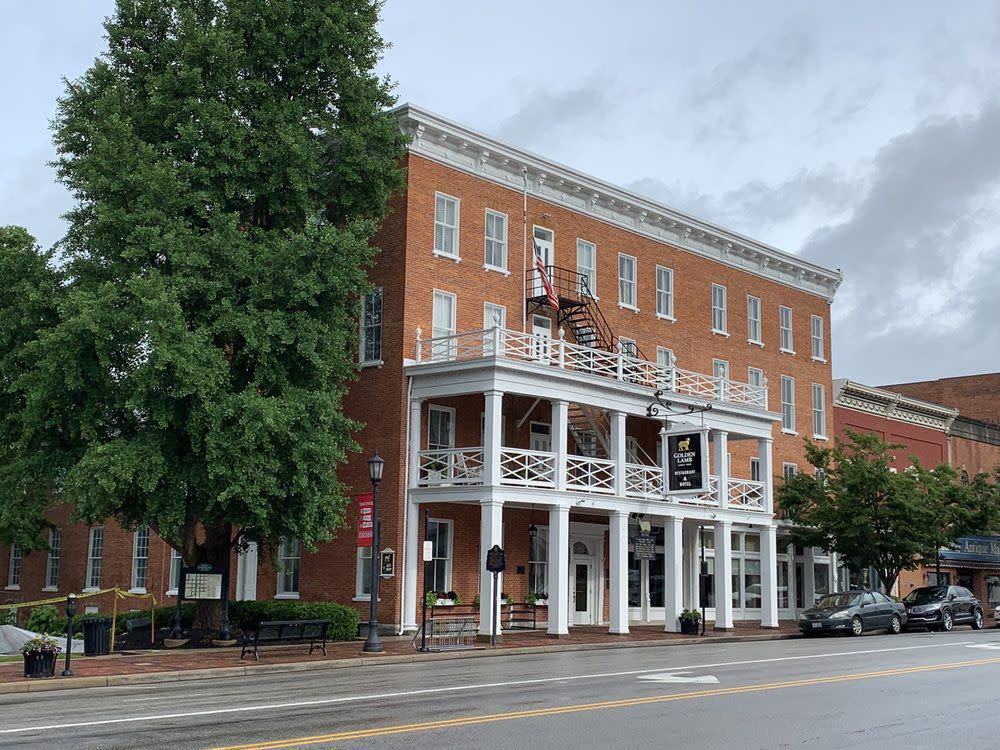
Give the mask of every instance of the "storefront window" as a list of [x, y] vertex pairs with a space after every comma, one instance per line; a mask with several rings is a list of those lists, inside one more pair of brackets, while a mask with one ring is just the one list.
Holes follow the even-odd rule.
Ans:
[[789, 606], [789, 562], [784, 560], [779, 560], [777, 564], [777, 597], [779, 609], [787, 609]]
[[804, 609], [805, 591], [804, 583], [805, 567], [803, 562], [795, 562], [795, 609]]
[[634, 551], [628, 551], [628, 603], [629, 607], [639, 608], [642, 604], [641, 599], [641, 561], [635, 559]]
[[734, 608], [741, 608], [741, 588], [740, 584], [741, 576], [741, 559], [737, 558], [732, 558], [732, 572], [731, 576], [732, 582], [732, 604]]
[[648, 562], [649, 578], [649, 587], [650, 607], [664, 607], [664, 570], [665, 560], [663, 552], [656, 552], [654, 559]]
[[748, 608], [756, 609], [761, 607], [761, 561], [757, 559], [746, 559], [744, 567], [744, 582], [745, 586], [744, 599], [744, 606]]
[[746, 533], [744, 543], [746, 552], [756, 553], [760, 553], [760, 538], [759, 534], [753, 533]]
[[529, 593], [534, 594], [540, 598], [547, 594], [548, 544], [548, 527], [536, 527], [536, 533], [530, 538], [529, 561]]
[[814, 603], [818, 603], [824, 596], [830, 593], [829, 574], [829, 565], [826, 563], [814, 562], [813, 566], [814, 586]]
[[993, 607], [1000, 606], [1000, 576], [987, 576], [985, 580], [988, 604]]
[[938, 585], [950, 585], [950, 575], [948, 572], [939, 574], [933, 571], [931, 571], [926, 574], [926, 579], [927, 585], [933, 586]]
[[703, 605], [708, 608], [712, 608], [715, 606], [714, 599], [714, 585], [715, 563], [714, 558], [707, 558], [705, 559], [708, 577], [708, 583], [706, 600]]

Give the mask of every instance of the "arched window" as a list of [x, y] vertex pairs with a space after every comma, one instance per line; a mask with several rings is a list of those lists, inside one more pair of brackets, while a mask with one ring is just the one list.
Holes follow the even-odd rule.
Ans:
[[968, 486], [970, 482], [970, 478], [968, 473], [964, 468], [960, 475], [960, 481], [963, 486]]
[[589, 555], [589, 550], [585, 543], [578, 541], [573, 544], [573, 554], [578, 555]]

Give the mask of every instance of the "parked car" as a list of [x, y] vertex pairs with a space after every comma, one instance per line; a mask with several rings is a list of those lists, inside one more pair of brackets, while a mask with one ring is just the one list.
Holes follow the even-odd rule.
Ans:
[[816, 606], [803, 612], [798, 619], [799, 630], [806, 635], [834, 632], [860, 636], [864, 631], [883, 629], [892, 634], [898, 634], [906, 624], [906, 610], [903, 604], [892, 599], [877, 591], [858, 589], [849, 591], [830, 594], [823, 597]]
[[998, 605], [994, 611], [994, 615], [995, 627], [1000, 628], [1000, 605]]
[[906, 607], [908, 628], [920, 627], [950, 631], [955, 625], [970, 624], [973, 629], [981, 629], [984, 625], [984, 616], [982, 603], [966, 588], [959, 586], [926, 586], [912, 590], [903, 600]]

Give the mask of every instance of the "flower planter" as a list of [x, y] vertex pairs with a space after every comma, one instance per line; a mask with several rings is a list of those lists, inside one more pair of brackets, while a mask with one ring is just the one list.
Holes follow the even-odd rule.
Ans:
[[693, 635], [698, 635], [700, 628], [700, 622], [692, 620], [680, 619], [680, 631], [682, 634]]
[[54, 652], [31, 652], [23, 655], [24, 665], [24, 676], [27, 678], [46, 678], [54, 676], [56, 659], [57, 654]]

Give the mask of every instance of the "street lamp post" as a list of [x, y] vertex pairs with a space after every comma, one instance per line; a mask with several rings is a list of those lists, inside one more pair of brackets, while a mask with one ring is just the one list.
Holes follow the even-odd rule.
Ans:
[[370, 653], [381, 653], [383, 650], [378, 633], [377, 613], [379, 581], [379, 572], [378, 547], [380, 540], [380, 528], [378, 510], [379, 489], [383, 474], [385, 461], [377, 453], [368, 461], [369, 473], [373, 488], [373, 521], [374, 525], [371, 552], [371, 574], [370, 613], [367, 636], [363, 648], [363, 652]]
[[73, 619], [77, 609], [76, 594], [70, 593], [67, 597], [66, 607], [67, 621], [67, 628], [64, 669], [61, 674], [65, 677], [69, 677], [74, 676], [71, 667], [72, 635], [73, 631]]

